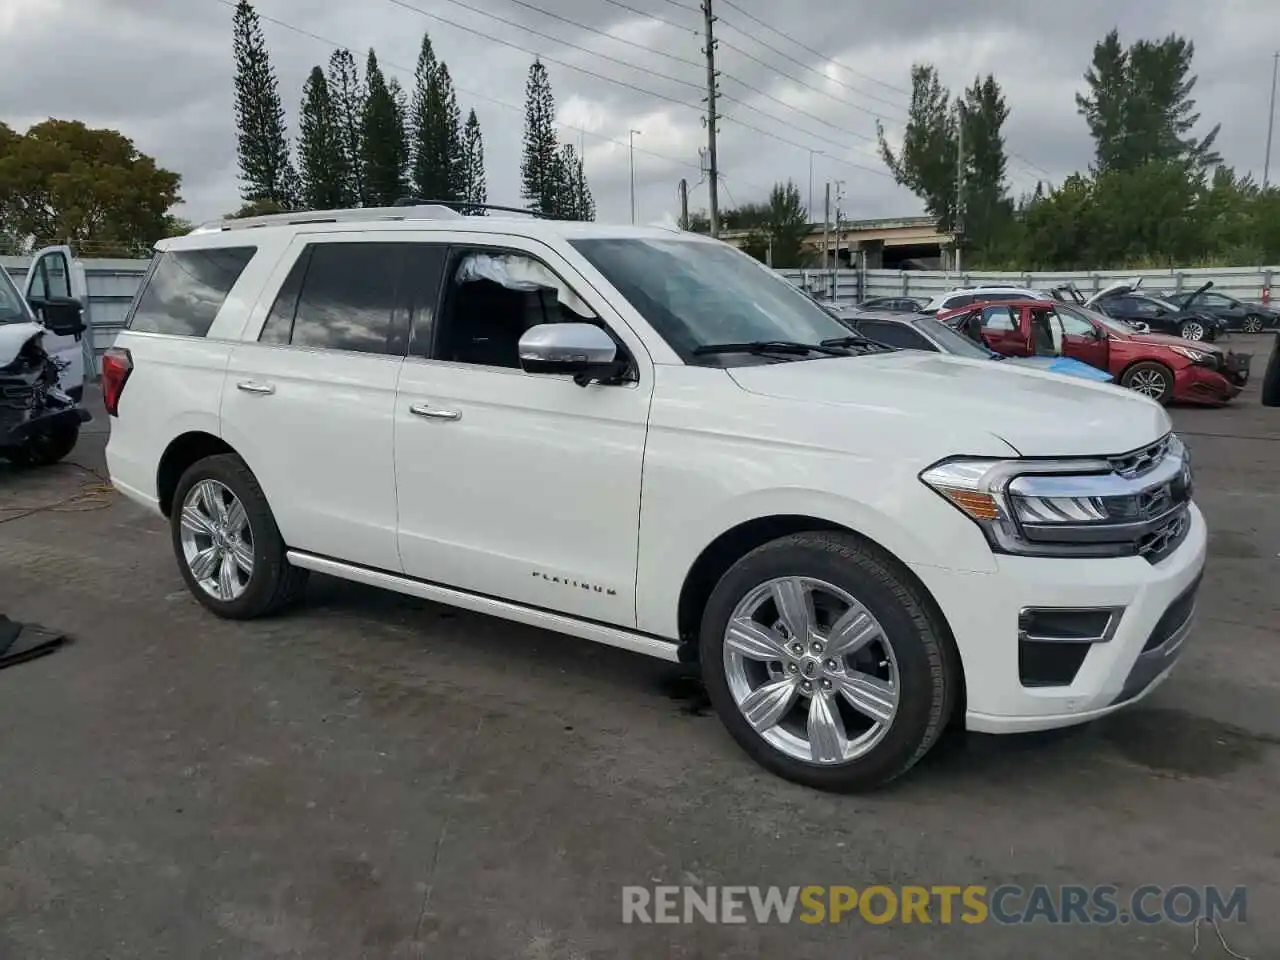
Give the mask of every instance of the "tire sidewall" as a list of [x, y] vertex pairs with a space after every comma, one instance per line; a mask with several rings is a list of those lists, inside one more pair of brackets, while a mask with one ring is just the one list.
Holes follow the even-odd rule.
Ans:
[[[701, 665], [708, 694], [731, 735], [761, 765], [782, 777], [821, 789], [846, 790], [877, 786], [906, 771], [930, 746], [949, 709], [948, 685], [938, 680], [947, 663], [936, 636], [927, 641], [919, 623], [928, 617], [917, 602], [914, 616], [890, 584], [898, 582], [888, 567], [860, 551], [858, 562], [850, 563], [848, 556], [787, 537], [748, 554], [726, 573], [711, 595], [703, 615], [700, 636]], [[837, 766], [801, 761], [783, 754], [758, 735], [740, 711], [729, 688], [723, 661], [725, 628], [735, 607], [746, 594], [765, 581], [788, 576], [801, 576], [824, 580], [856, 597], [879, 622], [891, 642], [899, 669], [899, 706], [891, 728], [871, 751], [858, 759]]]
[[[184, 472], [175, 489], [170, 516], [171, 541], [180, 572], [190, 591], [205, 606], [220, 616], [233, 619], [249, 617], [275, 589], [270, 572], [279, 568], [284, 559], [284, 546], [266, 501], [243, 462], [233, 455], [218, 455], [198, 461]], [[207, 479], [217, 481], [231, 490], [244, 507], [252, 535], [254, 552], [254, 569], [247, 588], [241, 596], [230, 602], [209, 595], [195, 578], [186, 560], [181, 541], [181, 516], [186, 497], [196, 484]]]
[[70, 426], [46, 432], [39, 438], [49, 442], [49, 447], [42, 447], [37, 443], [30, 442], [26, 445], [12, 450], [8, 455], [15, 465], [35, 468], [53, 465], [61, 461], [72, 452], [78, 443], [80, 432], [80, 423]]
[[1145, 394], [1140, 394], [1162, 405], [1167, 405], [1173, 399], [1174, 383], [1174, 377], [1171, 371], [1163, 365], [1154, 361], [1145, 361], [1134, 365], [1126, 371], [1122, 382], [1126, 388], [1139, 393], [1131, 386], [1133, 375], [1139, 371], [1152, 370], [1159, 372], [1164, 381], [1165, 389], [1160, 397], [1150, 397]]

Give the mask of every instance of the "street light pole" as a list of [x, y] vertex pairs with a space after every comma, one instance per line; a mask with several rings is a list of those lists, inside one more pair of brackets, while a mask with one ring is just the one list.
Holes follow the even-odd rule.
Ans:
[[629, 132], [630, 199], [631, 215], [631, 223], [634, 225], [636, 221], [635, 202], [635, 177], [634, 154], [634, 136], [642, 131], [631, 129]]
[[1274, 125], [1277, 85], [1277, 73], [1280, 69], [1280, 51], [1273, 55], [1273, 73], [1268, 120], [1268, 129], [1262, 186], [1264, 190], [1268, 188], [1269, 178], [1269, 169], [1271, 156], [1272, 138]]

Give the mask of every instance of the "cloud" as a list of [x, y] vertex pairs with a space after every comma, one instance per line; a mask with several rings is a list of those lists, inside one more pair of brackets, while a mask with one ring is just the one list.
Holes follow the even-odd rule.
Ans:
[[[954, 92], [989, 71], [1001, 82], [1012, 111], [1006, 130], [1014, 191], [1031, 190], [1038, 178], [1056, 182], [1090, 162], [1092, 143], [1073, 103], [1096, 40], [1115, 25], [1125, 41], [1177, 32], [1196, 41], [1197, 99], [1204, 129], [1221, 122], [1220, 148], [1228, 164], [1261, 173], [1274, 37], [1280, 34], [1280, 7], [1271, 0], [1229, 0], [1216, 6], [1188, 0], [1128, 6], [1081, 0], [1063, 17], [1061, 4], [1042, 0], [991, 0], [977, 7], [912, 0], [870, 8], [857, 4], [805, 7], [797, 16], [766, 0], [716, 0], [722, 119], [719, 138], [722, 204], [760, 199], [777, 180], [793, 179], [807, 198], [812, 164], [816, 207], [827, 181], [842, 181], [846, 217], [917, 214], [920, 202], [888, 177], [873, 145], [877, 118], [894, 138], [906, 116], [910, 65], [932, 61]], [[630, 215], [632, 129], [638, 220], [655, 222], [676, 212], [678, 181], [688, 179], [693, 208], [705, 206], [702, 29], [698, 0], [492, 0], [482, 6], [459, 0], [379, 0], [340, 5], [327, 0], [257, 0], [293, 133], [303, 82], [312, 65], [326, 63], [334, 42], [349, 46], [361, 62], [372, 46], [386, 70], [408, 85], [424, 30], [450, 68], [464, 113], [474, 106], [484, 134], [490, 199], [517, 204], [525, 79], [535, 52], [545, 57], [557, 100], [561, 139], [581, 145], [601, 218], [624, 222]], [[0, 57], [6, 65], [0, 119], [19, 129], [51, 115], [119, 129], [160, 162], [183, 175], [184, 216], [197, 220], [219, 215], [239, 205], [232, 116], [231, 0], [7, 0], [0, 9]]]

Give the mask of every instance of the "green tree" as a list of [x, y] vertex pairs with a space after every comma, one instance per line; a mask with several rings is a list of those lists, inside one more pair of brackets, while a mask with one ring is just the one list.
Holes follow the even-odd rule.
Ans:
[[461, 199], [467, 204], [463, 211], [472, 215], [484, 215], [485, 211], [481, 205], [487, 202], [487, 194], [483, 139], [477, 116], [473, 108], [469, 114], [465, 125], [463, 139], [463, 175]]
[[912, 94], [901, 148], [896, 154], [887, 142], [883, 125], [877, 122], [877, 132], [881, 156], [897, 183], [907, 187], [920, 198], [929, 214], [938, 220], [940, 229], [947, 233], [953, 229], [955, 216], [957, 142], [956, 113], [951, 104], [950, 92], [940, 81], [936, 68], [928, 64], [914, 64], [911, 69]]
[[299, 162], [303, 205], [310, 209], [333, 209], [343, 207], [346, 202], [351, 178], [342, 136], [324, 72], [318, 65], [312, 69], [304, 88], [300, 125]]
[[537, 213], [556, 214], [559, 208], [563, 177], [554, 127], [555, 117], [555, 103], [546, 68], [539, 58], [530, 67], [526, 88], [526, 112], [521, 169], [522, 186], [521, 195]]
[[1003, 129], [1009, 110], [1001, 89], [993, 75], [989, 74], [984, 78], [977, 78], [964, 94], [960, 121], [963, 125], [965, 173], [962, 214], [965, 246], [978, 252], [979, 257], [1006, 255], [1013, 214], [1013, 205], [1007, 194], [1007, 162]]
[[341, 207], [351, 207], [367, 201], [363, 175], [363, 160], [362, 137], [364, 107], [366, 94], [354, 57], [348, 49], [340, 49], [333, 52], [329, 61], [327, 83], [333, 107], [334, 119], [344, 156], [347, 179], [343, 186]]
[[564, 144], [556, 158], [556, 198], [554, 208], [546, 211], [563, 218], [580, 221], [591, 221], [595, 219], [595, 204], [586, 179], [583, 161], [571, 144]]
[[241, 194], [245, 200], [272, 199], [287, 209], [296, 203], [298, 186], [296, 173], [290, 160], [284, 111], [279, 94], [277, 79], [271, 64], [258, 17], [248, 0], [239, 0], [235, 10], [233, 25], [235, 72], [235, 113], [239, 166], [242, 183]]
[[366, 204], [374, 205], [393, 205], [407, 193], [405, 175], [408, 159], [402, 105], [394, 94], [399, 85], [389, 85], [382, 74], [374, 51], [370, 49], [366, 71], [367, 94], [362, 119], [362, 162]]
[[440, 65], [436, 57], [428, 34], [424, 33], [416, 66], [410, 112], [410, 128], [412, 161], [411, 180], [415, 194], [422, 199], [456, 200], [451, 194], [452, 179], [443, 132], [444, 105], [441, 100], [438, 77]]
[[159, 167], [154, 159], [138, 151], [132, 141], [113, 129], [88, 128], [83, 122], [52, 119], [34, 125], [21, 135], [0, 124], [0, 233], [10, 248], [27, 249], [32, 243], [53, 239], [125, 256], [147, 250], [172, 227], [167, 211], [179, 201], [180, 175]]
[[725, 211], [721, 219], [725, 229], [748, 231], [741, 243], [741, 249], [762, 262], [781, 268], [805, 266], [807, 258], [803, 245], [809, 231], [808, 214], [798, 186], [792, 181], [774, 184], [767, 200], [762, 203], [749, 203]]
[[1192, 134], [1200, 119], [1192, 94], [1198, 77], [1190, 73], [1195, 44], [1173, 33], [1158, 41], [1139, 40], [1124, 49], [1117, 30], [1112, 30], [1095, 46], [1092, 62], [1084, 77], [1089, 91], [1076, 96], [1078, 112], [1084, 117], [1095, 142], [1095, 170], [1100, 173], [1115, 170], [1132, 171], [1147, 163], [1183, 163], [1198, 171], [1221, 164], [1221, 157], [1213, 147], [1221, 125], [1214, 125], [1203, 138]]

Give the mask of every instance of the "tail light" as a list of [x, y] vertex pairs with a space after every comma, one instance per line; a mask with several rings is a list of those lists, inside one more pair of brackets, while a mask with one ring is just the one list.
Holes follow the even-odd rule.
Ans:
[[112, 347], [103, 355], [101, 382], [105, 409], [110, 416], [118, 416], [118, 407], [120, 398], [133, 367], [131, 355], [128, 349]]

